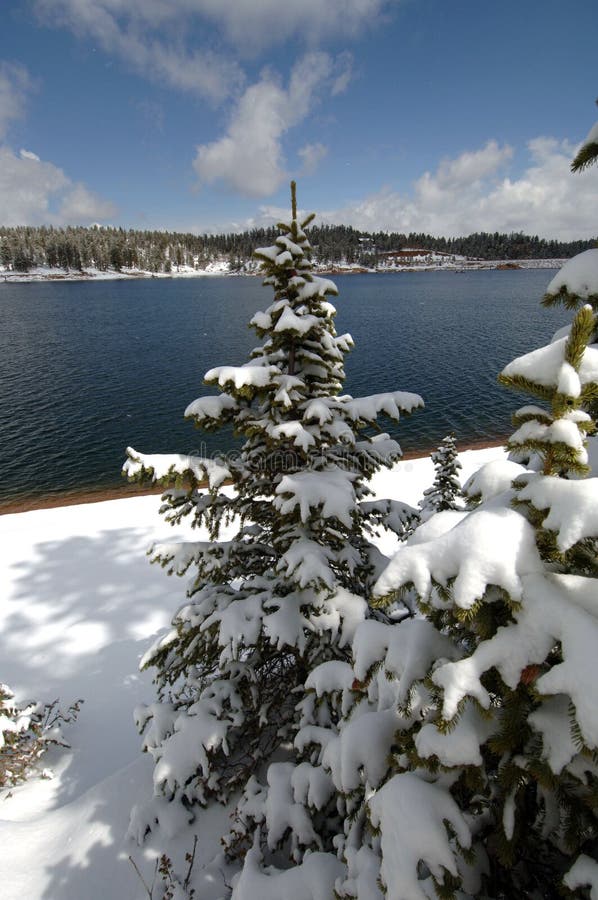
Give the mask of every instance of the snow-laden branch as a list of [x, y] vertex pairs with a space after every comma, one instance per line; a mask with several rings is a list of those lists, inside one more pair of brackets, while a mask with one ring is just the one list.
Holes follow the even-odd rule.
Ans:
[[598, 346], [592, 345], [585, 348], [577, 374], [566, 360], [565, 352], [569, 337], [562, 337], [556, 341], [516, 358], [502, 370], [501, 377], [506, 379], [521, 378], [548, 388], [556, 388], [560, 393], [574, 397], [579, 396], [582, 387], [587, 384], [598, 381]]
[[565, 552], [577, 542], [585, 538], [598, 538], [598, 478], [592, 478], [576, 481], [550, 476], [542, 476], [535, 474], [527, 474], [517, 479], [518, 492], [517, 496], [518, 500], [528, 500], [537, 510], [548, 512], [542, 523], [543, 528], [557, 533], [557, 545], [560, 551]]
[[353, 483], [357, 480], [358, 474], [335, 467], [319, 471], [303, 471], [284, 476], [276, 488], [275, 507], [283, 515], [291, 514], [298, 506], [302, 522], [307, 522], [313, 510], [321, 509], [322, 518], [336, 518], [350, 529], [353, 523], [352, 515], [355, 510], [356, 498]]
[[127, 450], [127, 459], [123, 466], [123, 474], [130, 479], [146, 478], [158, 483], [171, 481], [178, 476], [182, 478], [190, 476], [196, 483], [207, 481], [211, 490], [215, 490], [232, 477], [230, 469], [221, 462], [191, 455], [175, 454], [142, 454], [130, 446]]
[[534, 528], [522, 515], [499, 502], [493, 505], [491, 501], [466, 517], [448, 532], [433, 540], [418, 544], [401, 546], [374, 588], [375, 596], [385, 596], [397, 591], [403, 586], [412, 584], [420, 597], [426, 600], [431, 600], [434, 583], [447, 587], [451, 585], [455, 603], [461, 609], [470, 609], [484, 594], [489, 586], [498, 586], [506, 592], [514, 603], [520, 601], [522, 594], [522, 576], [542, 569], [543, 565], [536, 546]]
[[550, 282], [546, 290], [546, 297], [556, 297], [559, 293], [564, 292], [576, 296], [582, 300], [587, 300], [591, 297], [598, 295], [598, 249], [589, 249], [568, 260]]
[[399, 419], [401, 413], [410, 413], [415, 409], [425, 406], [423, 400], [418, 394], [402, 391], [395, 391], [376, 394], [359, 398], [339, 398], [340, 405], [347, 413], [350, 419], [355, 422], [362, 421], [370, 422], [375, 421], [379, 414], [383, 413], [395, 420]]
[[216, 383], [222, 388], [231, 387], [238, 390], [245, 388], [250, 388], [256, 390], [265, 388], [269, 385], [273, 377], [279, 374], [279, 368], [269, 365], [258, 365], [254, 363], [248, 363], [241, 366], [224, 366], [216, 367], [208, 371], [203, 378], [207, 384]]
[[221, 419], [224, 413], [234, 411], [238, 409], [238, 404], [235, 398], [227, 394], [223, 394], [216, 396], [211, 396], [201, 397], [195, 400], [187, 406], [184, 414], [186, 418], [194, 417], [199, 425], [205, 421]]

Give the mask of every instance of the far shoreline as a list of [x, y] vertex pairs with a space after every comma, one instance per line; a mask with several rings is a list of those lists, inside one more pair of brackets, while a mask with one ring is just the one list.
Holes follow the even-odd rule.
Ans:
[[[149, 496], [161, 496], [168, 488], [163, 486], [143, 487], [123, 481], [122, 486], [74, 489], [7, 500], [0, 500], [0, 516], [89, 504]], [[501, 440], [499, 438], [474, 440], [457, 444], [458, 453], [503, 447], [507, 436]], [[427, 451], [417, 449], [405, 451], [400, 462], [428, 458], [436, 447], [432, 447]]]
[[[155, 280], [186, 280], [200, 278], [245, 277], [260, 277], [260, 271], [231, 271], [220, 268], [216, 265], [212, 270], [187, 270], [166, 272], [151, 272], [144, 270], [120, 270], [70, 271], [54, 269], [44, 271], [18, 272], [0, 270], [0, 284], [65, 283]], [[314, 269], [314, 276], [331, 276], [367, 274], [376, 275], [434, 272], [451, 272], [457, 274], [478, 271], [504, 271], [559, 270], [567, 259], [553, 259], [483, 260], [470, 260], [461, 264], [399, 266], [392, 267], [367, 268], [356, 266], [326, 266]]]

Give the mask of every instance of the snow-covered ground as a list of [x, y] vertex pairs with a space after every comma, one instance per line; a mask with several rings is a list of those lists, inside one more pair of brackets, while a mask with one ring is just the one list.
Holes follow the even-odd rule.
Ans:
[[228, 261], [215, 261], [202, 268], [193, 268], [189, 266], [174, 266], [171, 272], [151, 272], [147, 270], [131, 269], [124, 267], [120, 270], [110, 269], [102, 270], [92, 267], [86, 267], [83, 271], [71, 270], [66, 270], [60, 267], [52, 268], [45, 266], [33, 267], [26, 273], [11, 271], [0, 265], [0, 282], [15, 283], [26, 283], [44, 281], [77, 281], [100, 280], [126, 280], [142, 278], [187, 278], [226, 275], [232, 275]]
[[[49, 754], [43, 764], [53, 767], [53, 780], [34, 779], [0, 796], [0, 859], [2, 863], [0, 894], [3, 900], [139, 900], [149, 895], [128, 860], [130, 853], [149, 883], [157, 850], [169, 852], [179, 873], [184, 871], [183, 853], [191, 849], [195, 832], [199, 838], [194, 874], [197, 900], [214, 900], [227, 894], [219, 864], [206, 869], [201, 866], [219, 851], [219, 836], [228, 830], [227, 811], [219, 806], [202, 814], [200, 824], [179, 835], [174, 843], [139, 847], [126, 837], [130, 807], [152, 795], [152, 761], [139, 753], [140, 740], [133, 723], [133, 707], [155, 697], [150, 675], [138, 671], [138, 662], [159, 630], [165, 627], [184, 598], [184, 582], [149, 564], [144, 553], [152, 541], [184, 534], [182, 527], [173, 530], [158, 516], [158, 495], [0, 516], [0, 578], [4, 589], [0, 605], [0, 680], [10, 684], [18, 700], [60, 698], [65, 705], [81, 696], [85, 701], [76, 723], [65, 730], [72, 749]], [[392, 472], [378, 473], [373, 483], [378, 495], [416, 504], [435, 476], [430, 458], [400, 462]], [[504, 457], [500, 447], [460, 453], [463, 481], [487, 461]], [[394, 546], [391, 540], [382, 542], [382, 549], [391, 554]], [[598, 446], [593, 446], [595, 471], [598, 463]]]

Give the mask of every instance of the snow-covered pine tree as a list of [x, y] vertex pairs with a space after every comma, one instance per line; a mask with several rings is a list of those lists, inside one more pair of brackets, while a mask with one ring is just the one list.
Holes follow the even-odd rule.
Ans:
[[508, 365], [500, 378], [504, 384], [530, 392], [548, 407], [530, 405], [518, 411], [510, 447], [532, 452], [543, 461], [539, 473], [505, 461], [487, 464], [470, 480], [468, 489], [479, 504], [468, 512], [444, 512], [431, 517], [400, 548], [373, 590], [383, 604], [403, 599], [412, 616], [396, 624], [369, 619], [358, 626], [353, 642], [353, 666], [338, 664], [333, 675], [322, 665], [307, 680], [322, 708], [329, 709], [331, 723], [316, 732], [308, 719], [296, 742], [312, 748], [314, 761], [321, 761], [345, 803], [344, 833], [335, 844], [347, 870], [336, 882], [336, 896], [363, 900], [424, 900], [431, 897], [494, 900], [555, 898], [568, 892], [583, 899], [598, 891], [598, 715], [593, 693], [598, 676], [598, 478], [587, 478], [586, 436], [594, 424], [582, 407], [598, 393], [598, 346], [588, 346], [594, 327], [593, 311], [586, 305], [577, 315], [568, 334]]
[[[315, 728], [329, 722], [305, 684], [316, 665], [348, 667], [351, 640], [358, 624], [370, 615], [367, 600], [374, 580], [385, 562], [370, 540], [375, 527], [384, 523], [400, 532], [415, 510], [394, 501], [368, 501], [367, 476], [400, 458], [400, 446], [383, 433], [372, 437], [360, 433], [382, 413], [395, 420], [423, 404], [419, 395], [399, 391], [355, 399], [341, 394], [344, 355], [353, 344], [350, 335], [336, 335], [333, 322], [335, 310], [327, 298], [338, 293], [332, 281], [313, 276], [306, 227], [312, 217], [299, 222], [292, 184], [292, 222], [282, 225], [274, 246], [256, 250], [275, 300], [250, 321], [262, 341], [243, 366], [221, 366], [206, 373], [206, 383], [218, 386], [221, 394], [195, 400], [185, 411], [198, 425], [211, 431], [230, 425], [244, 440], [242, 451], [228, 458], [144, 455], [130, 448], [124, 470], [129, 478], [173, 485], [164, 497], [167, 518], [175, 524], [188, 515], [194, 526], [207, 526], [210, 540], [155, 546], [152, 557], [173, 572], [190, 575], [186, 602], [176, 613], [171, 631], [149, 650], [141, 665], [156, 667], [158, 701], [138, 711], [137, 722], [145, 734], [144, 747], [155, 759], [155, 799], [134, 812], [130, 830], [139, 838], [157, 823], [168, 829], [193, 818], [203, 803], [239, 798], [228, 853], [244, 855], [255, 832], [262, 837], [250, 852], [235, 897], [255, 898], [252, 879], [259, 869], [262, 850], [286, 849], [286, 858], [299, 862], [307, 848], [329, 850], [340, 825], [335, 788], [326, 772], [295, 744], [300, 717], [309, 705]], [[338, 870], [326, 856], [330, 879]]]
[[[542, 302], [546, 306], [562, 304], [569, 309], [576, 309], [589, 302], [594, 309], [598, 309], [598, 249], [590, 249], [578, 255], [564, 265], [549, 284]], [[598, 163], [598, 122], [596, 122], [582, 144], [571, 165], [573, 173], [580, 173], [592, 165]]]
[[550, 282], [542, 301], [543, 305], [549, 307], [559, 304], [564, 305], [566, 309], [574, 310], [583, 305], [590, 304], [594, 310], [598, 310], [598, 249], [589, 249], [568, 260]]
[[[570, 167], [574, 173], [582, 171], [589, 166], [598, 162], [598, 122], [593, 126], [576, 155]], [[598, 105], [598, 99], [595, 104]]]
[[[549, 307], [560, 304], [571, 310], [575, 310], [586, 304], [591, 305], [594, 311], [598, 313], [598, 249], [590, 249], [579, 254], [565, 264], [550, 282], [542, 301], [545, 306]], [[582, 172], [590, 166], [598, 162], [598, 121], [592, 128], [573, 161], [571, 167], [573, 172]], [[585, 408], [590, 412], [594, 419], [598, 419], [598, 401]], [[594, 340], [598, 339], [598, 326], [594, 333]]]
[[455, 436], [450, 434], [443, 438], [437, 449], [430, 455], [435, 468], [435, 477], [432, 486], [424, 491], [423, 499], [418, 503], [421, 510], [421, 520], [425, 521], [436, 512], [448, 510], [457, 510], [462, 508], [463, 495], [458, 474], [462, 464], [459, 462]]

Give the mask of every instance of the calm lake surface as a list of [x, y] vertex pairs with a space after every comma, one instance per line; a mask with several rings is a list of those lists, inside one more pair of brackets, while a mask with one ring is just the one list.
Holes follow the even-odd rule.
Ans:
[[[118, 486], [126, 445], [148, 452], [216, 452], [233, 448], [231, 435], [205, 435], [182, 418], [188, 402], [212, 390], [202, 386], [203, 373], [215, 365], [241, 365], [258, 339], [246, 324], [256, 310], [270, 305], [272, 294], [257, 278], [199, 278], [68, 283], [0, 284], [0, 500], [34, 497], [78, 489]], [[522, 399], [497, 385], [495, 376], [513, 357], [543, 344], [569, 317], [565, 310], [543, 310], [539, 301], [553, 272], [542, 270], [337, 276], [337, 332], [351, 332], [357, 346], [347, 359], [346, 392], [358, 395], [397, 389], [412, 390], [423, 395], [427, 407], [396, 424], [383, 423], [406, 450], [429, 450], [452, 430], [460, 443], [499, 439], [510, 432], [510, 416]]]

